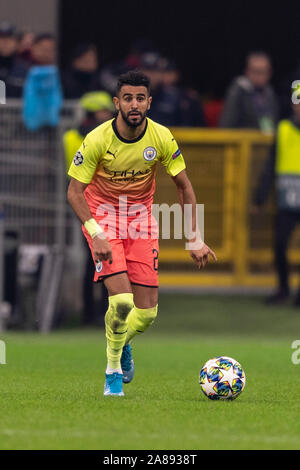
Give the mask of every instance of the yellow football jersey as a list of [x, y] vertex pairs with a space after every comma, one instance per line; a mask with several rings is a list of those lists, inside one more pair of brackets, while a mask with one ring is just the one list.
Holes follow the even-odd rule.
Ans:
[[103, 123], [87, 135], [75, 156], [67, 174], [83, 183], [89, 184], [84, 194], [90, 202], [97, 204], [105, 202], [118, 204], [120, 195], [127, 196], [127, 203], [132, 204], [138, 202], [148, 206], [152, 203], [155, 186], [155, 175], [158, 161], [165, 166], [167, 173], [173, 177], [185, 169], [185, 162], [176, 142], [169, 129], [147, 118], [144, 131], [137, 139], [129, 141], [121, 137], [117, 129], [115, 119]]

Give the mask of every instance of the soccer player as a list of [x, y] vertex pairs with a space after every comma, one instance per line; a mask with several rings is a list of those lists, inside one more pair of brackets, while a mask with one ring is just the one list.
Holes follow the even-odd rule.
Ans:
[[[152, 202], [155, 189], [155, 174], [158, 161], [162, 164], [176, 185], [181, 206], [188, 204], [192, 205], [192, 226], [194, 237], [188, 240], [192, 243], [191, 256], [199, 268], [205, 267], [210, 255], [216, 260], [214, 252], [202, 241], [196, 226], [196, 198], [191, 184], [187, 176], [183, 157], [174, 138], [168, 129], [146, 117], [151, 105], [150, 85], [147, 76], [137, 71], [131, 71], [119, 77], [114, 103], [118, 113], [116, 118], [100, 125], [86, 136], [71, 165], [68, 173], [71, 178], [68, 190], [68, 201], [83, 224], [83, 231], [91, 250], [95, 264], [95, 274], [94, 281], [104, 281], [109, 295], [109, 305], [105, 318], [107, 345], [107, 367], [105, 377], [104, 395], [124, 396], [123, 383], [128, 383], [133, 379], [134, 369], [130, 341], [138, 334], [143, 333], [156, 319], [158, 308], [158, 241], [153, 229], [154, 222], [151, 213]], [[138, 227], [133, 223], [137, 218], [137, 207], [139, 210]]]

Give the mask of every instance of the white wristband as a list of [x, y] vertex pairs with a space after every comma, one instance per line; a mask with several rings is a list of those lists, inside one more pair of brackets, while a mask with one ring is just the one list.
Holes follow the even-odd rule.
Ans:
[[94, 218], [92, 218], [90, 219], [84, 223], [84, 227], [85, 227], [92, 239], [99, 235], [103, 233], [103, 231], [99, 224], [98, 224]]
[[204, 245], [204, 241], [202, 240], [200, 232], [198, 228], [197, 229], [195, 236], [195, 240], [193, 241], [188, 241], [186, 244], [186, 249], [190, 251], [193, 250], [200, 250], [202, 249]]

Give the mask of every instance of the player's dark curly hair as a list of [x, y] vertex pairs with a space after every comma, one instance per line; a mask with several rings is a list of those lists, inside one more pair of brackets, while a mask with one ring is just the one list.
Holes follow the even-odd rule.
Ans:
[[122, 87], [122, 86], [126, 85], [137, 86], [145, 86], [147, 89], [149, 95], [150, 93], [150, 82], [148, 76], [138, 70], [134, 70], [123, 74], [119, 76], [118, 82], [117, 83], [117, 87], [116, 91], [118, 95]]

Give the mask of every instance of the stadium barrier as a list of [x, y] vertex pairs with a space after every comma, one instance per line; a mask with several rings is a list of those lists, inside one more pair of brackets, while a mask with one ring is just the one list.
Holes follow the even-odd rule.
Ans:
[[[197, 129], [172, 129], [186, 161], [188, 174], [196, 192], [197, 202], [205, 204], [205, 241], [215, 251], [218, 258], [218, 263], [211, 262], [201, 273], [194, 267], [182, 242], [177, 240], [160, 240], [160, 285], [170, 286], [249, 287], [274, 287], [276, 282], [273, 266], [273, 257], [272, 248], [273, 240], [274, 196], [270, 196], [266, 204], [258, 214], [253, 209], [252, 200], [274, 137], [257, 131], [245, 130]], [[172, 203], [176, 198], [176, 190], [170, 178], [162, 172], [158, 172], [157, 183], [157, 201]], [[297, 271], [297, 264], [300, 260], [300, 244], [299, 229], [292, 237], [289, 253], [289, 258], [294, 271]], [[292, 286], [298, 285], [298, 276], [296, 272], [291, 275]]]
[[[22, 121], [22, 103], [18, 100], [7, 100], [6, 105], [0, 107], [0, 193], [1, 209], [0, 252], [1, 283], [0, 294], [0, 313], [7, 306], [5, 290], [13, 291], [18, 288], [13, 286], [16, 276], [7, 276], [12, 270], [18, 273], [18, 280], [28, 285], [28, 278], [30, 278], [35, 297], [28, 310], [32, 310], [32, 324], [43, 331], [48, 331], [51, 327], [59, 296], [59, 285], [62, 278], [62, 267], [64, 262], [66, 242], [74, 245], [73, 234], [74, 219], [66, 201], [66, 192], [67, 182], [62, 142], [63, 131], [75, 123], [78, 118], [78, 108], [73, 102], [66, 103], [62, 111], [61, 124], [55, 128], [46, 128], [33, 132], [26, 129]], [[15, 262], [18, 266], [13, 269], [6, 253], [10, 250], [8, 234], [18, 240], [18, 255]], [[16, 294], [9, 297], [17, 298]]]

